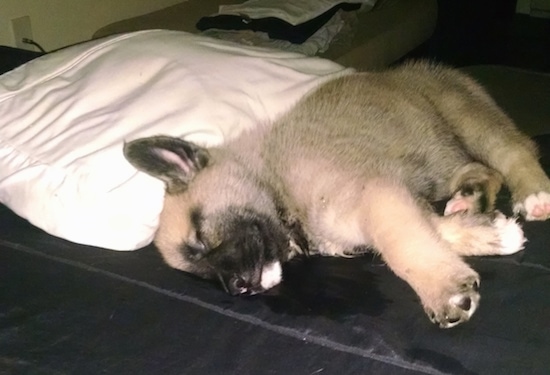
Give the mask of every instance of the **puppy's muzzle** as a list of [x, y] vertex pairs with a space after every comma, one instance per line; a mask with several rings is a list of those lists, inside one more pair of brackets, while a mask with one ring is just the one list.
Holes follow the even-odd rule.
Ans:
[[282, 269], [279, 260], [267, 265], [262, 268], [261, 277], [259, 278], [249, 278], [245, 275], [239, 275], [235, 274], [226, 280], [220, 275], [219, 276], [223, 286], [226, 291], [233, 296], [240, 295], [252, 295], [264, 292], [279, 284], [282, 280]]
[[238, 275], [234, 275], [234, 276], [230, 278], [227, 282], [222, 282], [224, 285], [228, 293], [234, 296], [239, 295], [252, 295], [264, 292], [265, 290], [261, 285], [248, 281], [244, 278]]

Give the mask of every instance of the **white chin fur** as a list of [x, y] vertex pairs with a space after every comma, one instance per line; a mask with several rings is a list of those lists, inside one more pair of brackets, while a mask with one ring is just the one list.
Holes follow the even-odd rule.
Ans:
[[280, 262], [277, 261], [265, 266], [264, 267], [262, 272], [261, 281], [261, 286], [266, 290], [270, 289], [278, 284], [282, 281], [282, 268]]

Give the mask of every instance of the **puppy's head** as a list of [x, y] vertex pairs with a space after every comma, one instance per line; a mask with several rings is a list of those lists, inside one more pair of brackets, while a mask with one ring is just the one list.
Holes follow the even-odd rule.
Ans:
[[159, 136], [132, 141], [124, 146], [124, 153], [127, 160], [137, 168], [165, 182], [166, 190], [164, 205], [154, 243], [165, 260], [172, 267], [206, 278], [220, 280], [225, 290], [231, 294], [253, 294], [265, 291], [279, 283], [282, 277], [281, 263], [285, 261], [289, 253], [289, 232], [279, 220], [273, 198], [270, 193], [247, 166], [240, 163], [223, 149], [207, 149], [177, 138]]

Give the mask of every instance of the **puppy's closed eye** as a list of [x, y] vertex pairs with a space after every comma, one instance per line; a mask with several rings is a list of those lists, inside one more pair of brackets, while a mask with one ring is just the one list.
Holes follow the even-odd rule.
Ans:
[[196, 235], [194, 239], [188, 240], [183, 246], [184, 249], [189, 258], [196, 260], [202, 259], [206, 255], [208, 251], [208, 247], [204, 243], [204, 242], [196, 238]]

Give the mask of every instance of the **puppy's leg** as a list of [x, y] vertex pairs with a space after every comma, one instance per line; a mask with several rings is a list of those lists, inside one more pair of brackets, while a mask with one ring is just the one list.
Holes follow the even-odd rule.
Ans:
[[473, 215], [462, 213], [458, 213], [444, 217], [433, 215], [432, 220], [441, 238], [449, 243], [452, 251], [462, 256], [503, 255], [508, 255], [522, 250], [525, 242], [526, 241], [521, 228], [517, 222], [513, 219], [506, 218], [502, 213], [497, 212], [492, 215]]
[[431, 213], [422, 208], [406, 188], [398, 184], [378, 180], [369, 182], [363, 190], [361, 205], [356, 205], [357, 220], [365, 236], [393, 271], [413, 288], [420, 298], [426, 312], [433, 322], [444, 328], [452, 327], [469, 319], [477, 308], [479, 297], [478, 291], [479, 277], [460, 257], [457, 253], [452, 251], [448, 242], [441, 239], [440, 235], [430, 219]]
[[473, 157], [502, 174], [512, 193], [515, 212], [522, 214], [529, 220], [544, 220], [550, 217], [550, 181], [538, 162], [538, 157], [535, 144], [525, 135], [518, 130], [513, 122], [477, 83], [465, 76], [453, 73], [450, 82], [443, 83], [448, 89], [438, 93], [432, 98], [455, 133]]
[[478, 213], [485, 212], [489, 212], [493, 210], [497, 194], [501, 188], [503, 180], [502, 176], [498, 172], [479, 163], [473, 162], [463, 166], [456, 171], [450, 182], [450, 190], [452, 197], [447, 203], [443, 214], [448, 215], [458, 212]]

